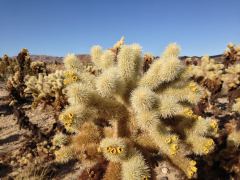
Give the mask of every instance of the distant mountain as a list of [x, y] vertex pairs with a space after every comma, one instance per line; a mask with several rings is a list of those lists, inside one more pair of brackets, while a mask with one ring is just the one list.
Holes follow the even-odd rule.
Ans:
[[[43, 55], [31, 55], [31, 59], [34, 61], [41, 61], [53, 63], [51, 62], [57, 62], [61, 63], [62, 62], [64, 57], [53, 56]], [[76, 55], [79, 59], [80, 60], [84, 62], [90, 62], [91, 60], [91, 59], [90, 55], [86, 54], [80, 54]], [[210, 56], [210, 57], [215, 59], [220, 62], [222, 62], [224, 59], [222, 54], [218, 55], [216, 55]], [[183, 60], [187, 58], [191, 58], [190, 57], [193, 59], [200, 60], [201, 58], [201, 56], [181, 56], [180, 59]]]
[[[64, 57], [53, 56], [43, 55], [32, 55], [30, 56], [33, 61], [42, 61], [51, 63], [54, 62], [62, 62]], [[76, 55], [79, 59], [80, 60], [84, 62], [89, 62], [91, 58], [90, 55], [84, 54], [80, 54], [82, 55]]]

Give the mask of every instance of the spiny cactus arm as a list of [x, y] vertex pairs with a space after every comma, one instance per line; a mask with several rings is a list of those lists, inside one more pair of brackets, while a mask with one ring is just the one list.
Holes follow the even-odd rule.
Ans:
[[[89, 167], [95, 163], [96, 163], [99, 158], [100, 158], [100, 154], [97, 151], [101, 137], [101, 134], [98, 127], [93, 123], [91, 122], [85, 122], [79, 129], [79, 133], [73, 136], [69, 137], [67, 144], [60, 149], [60, 150], [56, 152], [56, 159], [61, 162], [64, 163], [70, 160], [75, 158], [81, 160], [84, 165]], [[57, 140], [60, 139], [56, 137], [53, 139], [57, 138]]]
[[92, 74], [88, 72], [81, 72], [74, 70], [66, 70], [64, 73], [64, 85], [66, 85], [66, 86], [77, 82], [81, 82], [85, 84], [89, 84], [88, 85], [93, 87], [94, 83], [95, 84], [94, 80], [95, 82], [95, 76]]
[[60, 147], [62, 148], [56, 151], [55, 152], [56, 162], [65, 163], [66, 163], [71, 160], [77, 157], [76, 156], [76, 155], [72, 146], [62, 146], [64, 147]]
[[78, 131], [82, 124], [87, 121], [92, 121], [97, 118], [96, 117], [97, 112], [96, 109], [92, 108], [85, 108], [85, 106], [81, 105], [73, 105], [75, 106], [70, 106], [65, 109], [60, 115], [59, 118], [60, 122], [62, 122], [67, 130], [71, 132], [73, 131], [74, 132]]
[[180, 53], [181, 48], [175, 43], [170, 43], [166, 48], [164, 52], [162, 53], [161, 58], [166, 59], [168, 59], [174, 57], [178, 57]]
[[104, 51], [100, 59], [100, 61], [98, 67], [99, 65], [101, 69], [107, 69], [113, 66], [114, 66], [116, 57], [115, 53], [110, 50], [105, 50], [107, 51]]
[[117, 64], [119, 72], [120, 75], [125, 82], [129, 88], [133, 88], [136, 84], [135, 84], [137, 79], [140, 74], [140, 71], [142, 67], [143, 63], [141, 48], [138, 44], [134, 44], [130, 45], [126, 45], [122, 46], [119, 53], [117, 57]]
[[177, 154], [172, 156], [168, 156], [171, 162], [181, 169], [186, 175], [189, 179], [193, 178], [193, 177], [197, 172], [196, 161], [192, 160], [191, 159], [186, 157], [186, 149], [184, 148], [179, 148], [178, 152]]
[[73, 54], [68, 54], [64, 59], [63, 61], [64, 63], [65, 68], [68, 70], [75, 70], [79, 71], [79, 70], [81, 71], [83, 66], [80, 60]]
[[74, 151], [76, 155], [76, 157], [80, 162], [81, 160], [82, 165], [86, 168], [91, 167], [97, 163], [102, 159], [102, 155], [98, 152], [98, 148], [99, 144], [89, 142], [89, 143], [81, 145], [77, 144], [74, 145]]
[[[165, 126], [161, 124], [161, 116], [165, 116], [166, 117], [170, 116], [172, 117], [176, 110], [176, 115], [178, 112], [179, 114], [178, 109], [174, 108], [174, 104], [176, 107], [176, 103], [170, 103], [166, 102], [166, 99], [159, 98], [156, 94], [149, 89], [145, 87], [140, 87], [135, 90], [132, 94], [131, 101], [132, 106], [136, 113], [136, 120], [137, 124], [141, 129], [146, 130], [152, 135], [156, 134], [159, 138], [163, 139], [163, 142], [167, 141], [168, 138], [170, 138], [171, 134], [169, 130]], [[158, 109], [162, 106], [162, 104], [166, 105], [161, 108], [163, 109]], [[166, 142], [166, 148], [169, 149], [169, 144], [168, 146]], [[179, 107], [179, 111], [181, 109], [180, 105]], [[161, 136], [159, 132], [157, 131], [161, 131]], [[168, 107], [171, 106], [170, 108]]]
[[144, 111], [150, 111], [157, 108], [159, 104], [159, 98], [157, 94], [152, 91], [147, 87], [137, 87], [131, 94], [131, 99], [130, 97], [131, 103], [131, 104], [134, 110], [138, 113]]
[[102, 152], [104, 156], [108, 161], [115, 162], [121, 162], [127, 159], [129, 151], [129, 144], [127, 144], [126, 139], [120, 138], [105, 138], [101, 140], [99, 148], [101, 152]]
[[98, 92], [102, 97], [106, 97], [121, 96], [123, 95], [125, 89], [124, 85], [125, 85], [121, 79], [120, 75], [116, 67], [113, 67], [106, 70], [98, 77], [97, 76], [96, 83], [96, 88]]
[[108, 69], [108, 68], [113, 66], [115, 64], [115, 60], [116, 56], [114, 52], [110, 50], [103, 51], [101, 47], [102, 46], [93, 46], [91, 50], [91, 58], [93, 63], [99, 68], [105, 70], [103, 69]]
[[[170, 55], [168, 56], [166, 55], [162, 58], [160, 59], [155, 61], [151, 66], [151, 67], [144, 75], [141, 79], [139, 85], [142, 86], [146, 86], [153, 90], [158, 88], [162, 84], [170, 82], [174, 80], [182, 73], [184, 69], [184, 65], [176, 56]], [[165, 50], [168, 51], [168, 48]], [[165, 57], [169, 57], [167, 58], [163, 58]]]
[[150, 170], [147, 164], [146, 163], [144, 158], [138, 151], [134, 150], [133, 151], [128, 159], [122, 162], [122, 179], [125, 180], [130, 180], [128, 179], [135, 180], [147, 180], [151, 178], [150, 171]]
[[150, 141], [151, 137], [150, 136], [147, 132], [143, 132], [145, 133], [142, 133], [135, 137], [133, 137], [133, 141], [140, 147], [143, 149], [144, 149], [150, 152], [158, 152], [159, 150], [159, 148], [154, 141]]
[[120, 40], [114, 44], [113, 48], [111, 49], [114, 51], [118, 51], [121, 47], [122, 46], [123, 46], [125, 42], [125, 38], [123, 35]]
[[190, 82], [186, 84], [186, 86], [181, 89], [183, 90], [179, 89], [176, 93], [180, 93], [176, 96], [179, 96], [179, 102], [187, 102], [192, 105], [198, 105], [196, 104], [200, 101], [204, 94], [204, 89], [200, 86], [192, 81], [190, 81]]
[[179, 103], [180, 99], [179, 101], [175, 96], [171, 95], [169, 96], [160, 96], [161, 102], [158, 109], [159, 112], [161, 117], [165, 119], [167, 118], [171, 118], [175, 116], [181, 112], [183, 111], [184, 107]]
[[66, 135], [62, 133], [58, 133], [60, 134], [56, 134], [52, 140], [53, 145], [61, 147], [68, 144], [70, 140], [70, 138]]
[[96, 92], [87, 84], [83, 83], [73, 83], [66, 87], [66, 94], [68, 98], [68, 101], [70, 105], [86, 104], [90, 104], [93, 103], [96, 98], [98, 98], [98, 96]]
[[99, 113], [104, 112], [109, 114], [109, 116], [106, 114], [105, 113], [105, 118], [108, 118], [111, 115], [113, 115], [113, 117], [122, 117], [122, 114], [126, 112], [121, 110], [123, 110], [123, 109], [122, 105], [119, 103], [109, 98], [104, 98], [99, 95], [96, 91], [87, 85], [82, 83], [75, 83], [70, 85], [66, 87], [67, 93], [68, 101], [70, 105], [77, 105], [81, 104], [86, 106], [86, 107], [90, 106], [89, 107], [95, 108], [99, 110]]
[[161, 152], [163, 152], [169, 158], [171, 162], [181, 169], [187, 176], [188, 178], [192, 178], [193, 175], [197, 172], [197, 168], [195, 167], [196, 163], [197, 162], [193, 161], [190, 159], [186, 157], [187, 148], [183, 146], [183, 145], [179, 140], [178, 136], [173, 134], [167, 133], [161, 133], [163, 132], [162, 129], [154, 129], [149, 133], [153, 140], [159, 148]]
[[85, 145], [89, 143], [93, 143], [97, 144], [99, 143], [102, 136], [102, 134], [99, 127], [92, 122], [86, 122], [82, 124], [82, 125], [79, 129], [79, 133], [73, 136], [72, 135], [71, 142], [77, 146], [80, 146]]
[[91, 58], [94, 64], [99, 68], [104, 70], [115, 65], [117, 60], [117, 55], [119, 52], [121, 48], [124, 44], [124, 37], [122, 37], [113, 47], [105, 51], [102, 50], [101, 46], [99, 46], [97, 45], [92, 47], [91, 52]]
[[182, 115], [181, 122], [177, 125], [177, 129], [182, 130], [184, 130], [183, 131], [185, 135], [185, 140], [188, 145], [189, 143], [191, 147], [191, 151], [198, 155], [202, 155], [207, 154], [213, 150], [214, 148], [215, 143], [214, 143], [213, 139], [206, 137], [214, 136], [218, 135], [217, 134], [218, 129], [217, 122], [214, 120], [205, 119], [201, 117], [194, 114], [193, 113], [190, 109], [185, 109], [185, 110]]
[[186, 142], [190, 144], [191, 144], [191, 150], [197, 155], [203, 155], [207, 154], [212, 151], [213, 151], [215, 144], [213, 140], [214, 139], [204, 137], [197, 134], [192, 133], [188, 133], [186, 138]]
[[102, 47], [98, 45], [96, 45], [92, 47], [91, 50], [90, 55], [91, 53], [91, 59], [94, 64], [98, 67], [101, 68], [101, 59], [103, 52]]
[[127, 143], [127, 140], [122, 138], [105, 138], [101, 141], [100, 145], [100, 149], [103, 153], [104, 157], [111, 162], [114, 162], [121, 163], [122, 173], [122, 179], [142, 179], [146, 178], [149, 179], [150, 177], [149, 167], [147, 165], [142, 155]]
[[121, 174], [122, 168], [121, 170], [121, 165], [120, 163], [110, 162], [109, 162], [105, 173], [103, 179], [104, 180], [121, 180]]

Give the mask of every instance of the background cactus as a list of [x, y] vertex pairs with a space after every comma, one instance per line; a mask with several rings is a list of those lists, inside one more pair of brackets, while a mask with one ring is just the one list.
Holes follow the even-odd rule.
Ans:
[[17, 62], [15, 58], [14, 59], [10, 58], [5, 54], [1, 59], [0, 57], [0, 79], [2, 80], [6, 80], [12, 73], [13, 75], [16, 70], [17, 72]]
[[233, 43], [229, 43], [227, 46], [227, 47], [224, 53], [225, 61], [226, 59], [225, 63], [228, 67], [229, 64], [233, 64], [239, 61], [240, 61], [240, 45], [234, 45]]
[[204, 56], [201, 58], [200, 65], [198, 66], [192, 66], [190, 67], [194, 68], [194, 76], [197, 78], [201, 78], [208, 79], [212, 81], [214, 81], [218, 80], [222, 73], [223, 73], [224, 65], [220, 63], [218, 63], [213, 59], [208, 56]]
[[31, 76], [26, 79], [26, 88], [24, 89], [24, 93], [28, 96], [32, 96], [33, 98], [33, 107], [36, 107], [40, 102], [44, 103], [44, 105], [51, 105], [58, 109], [59, 109], [63, 108], [66, 103], [65, 98], [64, 92], [63, 90], [65, 86], [64, 85], [64, 72], [60, 70], [59, 72], [58, 70], [54, 73], [52, 73], [48, 75], [40, 73], [38, 77], [34, 76]]
[[[67, 146], [63, 146], [56, 153], [57, 160], [61, 162], [66, 162], [72, 158], [76, 158], [82, 161], [84, 166], [90, 167], [106, 159], [109, 163], [106, 169], [116, 168], [117, 170], [121, 169], [121, 179], [148, 179], [154, 176], [153, 170], [154, 164], [152, 160], [158, 152], [166, 156], [169, 160], [183, 171], [188, 178], [192, 178], [197, 172], [196, 162], [187, 156], [191, 154], [202, 155], [209, 154], [214, 148], [214, 141], [209, 137], [216, 134], [217, 130], [217, 122], [213, 120], [203, 118], [194, 114], [191, 107], [199, 102], [203, 93], [203, 89], [191, 80], [192, 72], [191, 68], [186, 67], [178, 58], [180, 48], [175, 44], [170, 44], [160, 58], [152, 63], [148, 71], [143, 74], [143, 59], [140, 46], [136, 44], [131, 45], [120, 45], [116, 54], [109, 50], [103, 51], [100, 46], [93, 47], [91, 51], [92, 60], [97, 67], [101, 69], [102, 73], [95, 76], [90, 73], [79, 70], [79, 62], [74, 56], [68, 57], [64, 61], [66, 69], [69, 74], [74, 74], [78, 77], [68, 85], [66, 89], [69, 105], [60, 116], [60, 120], [65, 126], [68, 131], [73, 133]], [[104, 179], [111, 179], [105, 173]], [[84, 139], [88, 139], [87, 144], [84, 144]], [[117, 165], [115, 166], [111, 163], [118, 163], [121, 168]], [[91, 133], [92, 129], [96, 133]]]
[[231, 91], [238, 88], [240, 84], [240, 64], [230, 65], [226, 70], [225, 68], [225, 72], [221, 77], [221, 78], [223, 82], [223, 93], [226, 94], [230, 91]]
[[222, 85], [223, 83], [221, 77], [221, 76], [224, 72], [224, 65], [221, 63], [216, 62], [216, 61], [208, 56], [203, 56], [199, 62], [195, 62], [195, 61], [190, 63], [184, 62], [192, 69], [193, 75], [192, 73], [193, 80], [203, 87], [205, 87], [205, 93], [207, 96], [207, 104], [214, 104], [215, 102], [215, 97], [219, 95], [220, 92], [221, 94], [222, 89]]

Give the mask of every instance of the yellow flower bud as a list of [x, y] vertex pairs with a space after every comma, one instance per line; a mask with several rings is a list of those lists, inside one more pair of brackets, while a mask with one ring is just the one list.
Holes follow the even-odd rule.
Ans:
[[169, 138], [166, 138], [165, 142], [169, 144], [172, 142], [172, 138], [168, 137]]
[[191, 170], [195, 173], [197, 172], [197, 168], [194, 166], [190, 168], [192, 169]]
[[109, 153], [112, 149], [112, 147], [108, 147], [106, 148]]
[[179, 140], [177, 139], [179, 139], [177, 135], [173, 135], [171, 138], [171, 140], [175, 142]]
[[192, 160], [191, 159], [190, 164], [191, 166], [195, 166], [196, 165], [196, 161]]
[[116, 148], [112, 148], [110, 152], [113, 154], [116, 154], [117, 152]]
[[117, 153], [122, 153], [123, 152], [123, 148], [119, 147], [117, 149]]

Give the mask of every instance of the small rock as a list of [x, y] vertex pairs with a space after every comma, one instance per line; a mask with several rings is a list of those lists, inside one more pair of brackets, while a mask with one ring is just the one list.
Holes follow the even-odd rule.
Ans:
[[166, 177], [163, 177], [159, 180], [168, 180], [168, 177], [164, 176]]
[[33, 157], [31, 153], [28, 153], [26, 156], [27, 158], [32, 159], [32, 157]]
[[167, 167], [163, 167], [161, 170], [163, 174], [168, 174], [169, 173], [169, 169]]
[[9, 163], [13, 166], [16, 164], [14, 163], [16, 162], [12, 161]]

